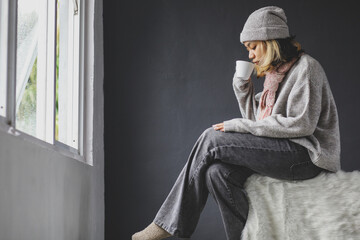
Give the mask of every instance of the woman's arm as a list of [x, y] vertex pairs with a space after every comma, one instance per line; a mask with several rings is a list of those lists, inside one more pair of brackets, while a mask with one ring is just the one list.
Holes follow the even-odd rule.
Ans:
[[243, 80], [237, 77], [235, 72], [233, 79], [233, 87], [239, 106], [241, 114], [243, 118], [252, 120], [256, 120], [257, 107], [257, 103], [255, 99], [254, 92], [254, 87], [252, 82], [251, 79], [247, 80]]
[[287, 99], [286, 110], [286, 116], [279, 114], [274, 114], [258, 121], [253, 121], [248, 119], [236, 118], [228, 121], [224, 121], [224, 131], [227, 132], [233, 131], [235, 132], [250, 133], [254, 135], [259, 136], [282, 138], [294, 138], [312, 135], [316, 128], [320, 116], [322, 105], [321, 99], [322, 93], [322, 87], [318, 84], [314, 83], [308, 76], [301, 79], [301, 85], [292, 89]]

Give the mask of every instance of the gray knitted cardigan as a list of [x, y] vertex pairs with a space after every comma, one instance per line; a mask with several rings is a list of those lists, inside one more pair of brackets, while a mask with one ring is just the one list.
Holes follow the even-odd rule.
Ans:
[[258, 102], [261, 92], [255, 95], [252, 80], [241, 80], [234, 75], [233, 82], [233, 86], [236, 97], [238, 101], [242, 118], [236, 118], [228, 121], [224, 121], [224, 132], [233, 132], [250, 133], [257, 136], [280, 138], [287, 138], [291, 141], [301, 145], [308, 149], [309, 156], [314, 164], [330, 171], [335, 172], [341, 169], [340, 162], [340, 141], [339, 122], [336, 105], [325, 73], [319, 62], [307, 54], [303, 54], [298, 61], [294, 64], [280, 84], [276, 94], [276, 100], [271, 115], [261, 120], [255, 120], [259, 111]]

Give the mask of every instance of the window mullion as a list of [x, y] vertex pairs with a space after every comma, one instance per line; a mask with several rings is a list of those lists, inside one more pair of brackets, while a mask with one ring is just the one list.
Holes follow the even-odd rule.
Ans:
[[47, 16], [47, 60], [46, 83], [46, 116], [45, 114], [46, 120], [46, 128], [45, 132], [46, 136], [46, 141], [52, 144], [54, 143], [55, 125], [55, 100], [56, 64], [56, 1], [48, 1], [47, 11], [48, 15]]
[[16, 111], [16, 56], [17, 34], [17, 1], [7, 0], [9, 1], [3, 1], [8, 7], [8, 21], [7, 34], [8, 32], [7, 41], [7, 59], [6, 70], [7, 77], [6, 75], [7, 83], [7, 98], [6, 103], [7, 111], [6, 115], [7, 117], [7, 121], [10, 126], [15, 127]]
[[[79, 147], [79, 141], [78, 143], [79, 135], [79, 103], [80, 105], [79, 97], [80, 93], [79, 90], [80, 84], [80, 80], [76, 81], [73, 81], [73, 87], [74, 91], [73, 98], [74, 102], [73, 107], [74, 105], [73, 112], [73, 120], [72, 124], [73, 128], [72, 133], [72, 140], [71, 145], [76, 149], [80, 148]], [[79, 53], [80, 55], [79, 46], [79, 15], [74, 13], [78, 13], [78, 2], [76, 5], [77, 10], [75, 12], [74, 9], [72, 14], [73, 22], [73, 38], [72, 42], [74, 43], [73, 46], [73, 67], [74, 65], [73, 72], [73, 79], [79, 79]]]
[[36, 110], [37, 132], [36, 130], [37, 137], [49, 143], [53, 144], [54, 134], [54, 114], [55, 104], [54, 100], [55, 74], [55, 32], [55, 5], [53, 1], [42, 0], [39, 22], [38, 58], [38, 62], [37, 66], [38, 70], [37, 89], [37, 106]]
[[[79, 151], [80, 155], [84, 156], [85, 155], [84, 140], [86, 137], [84, 130], [86, 125], [84, 119], [85, 113], [84, 108], [85, 110], [85, 102], [84, 67], [84, 54], [85, 40], [84, 36], [85, 30], [85, 17], [83, 13], [83, 9], [84, 9], [86, 3], [81, 0], [78, 1], [78, 6], [79, 26], [79, 81], [79, 90], [80, 88], [79, 95], [79, 122], [78, 126], [79, 130], [78, 134], [79, 138]], [[86, 158], [87, 161], [89, 161], [88, 163], [92, 164], [91, 160]]]
[[74, 90], [73, 78], [74, 64], [73, 60], [75, 59], [73, 58], [74, 52], [74, 45], [73, 38], [74, 40], [73, 31], [73, 7], [71, 2], [69, 0], [69, 4], [67, 6], [67, 17], [68, 21], [67, 28], [68, 35], [67, 46], [68, 70], [67, 74], [68, 76], [66, 80], [68, 89], [67, 93], [67, 97], [70, 101], [67, 102], [67, 130], [66, 128], [67, 133], [66, 144], [70, 146], [72, 146], [73, 130], [73, 125], [74, 111], [75, 105], [73, 97], [75, 95]]
[[7, 54], [8, 54], [7, 50], [8, 38], [7, 40], [8, 34], [7, 35], [8, 29], [8, 18], [7, 20], [9, 8], [8, 7], [8, 2], [6, 1], [1, 1], [0, 4], [0, 116], [6, 117], [7, 109], [6, 103], [7, 91]]
[[36, 105], [36, 137], [46, 141], [46, 84], [47, 72], [46, 74], [47, 66], [47, 34], [47, 16], [48, 6], [46, 0], [42, 0], [39, 6], [39, 21], [38, 19], [39, 24], [38, 29], [39, 29], [38, 40], [38, 46], [37, 68]]

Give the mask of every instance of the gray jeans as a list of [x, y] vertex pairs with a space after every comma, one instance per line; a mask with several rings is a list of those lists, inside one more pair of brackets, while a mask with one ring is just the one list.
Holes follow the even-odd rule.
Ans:
[[306, 148], [290, 141], [288, 139], [261, 137], [247, 133], [227, 132], [216, 131], [211, 127], [203, 132], [196, 142], [185, 165], [166, 199], [157, 213], [154, 222], [174, 236], [181, 238], [190, 238], [195, 229], [209, 193], [213, 196], [219, 207], [228, 240], [239, 240], [248, 215], [248, 204], [247, 195], [243, 186], [247, 178], [254, 173], [285, 180], [302, 180], [316, 177], [323, 169], [318, 167], [311, 162]]

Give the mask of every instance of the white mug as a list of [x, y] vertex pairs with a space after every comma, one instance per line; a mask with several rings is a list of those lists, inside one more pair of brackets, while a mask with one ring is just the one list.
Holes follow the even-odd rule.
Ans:
[[254, 69], [255, 66], [256, 65], [250, 62], [241, 60], [237, 60], [236, 63], [236, 76], [244, 80], [248, 80], [250, 77]]

